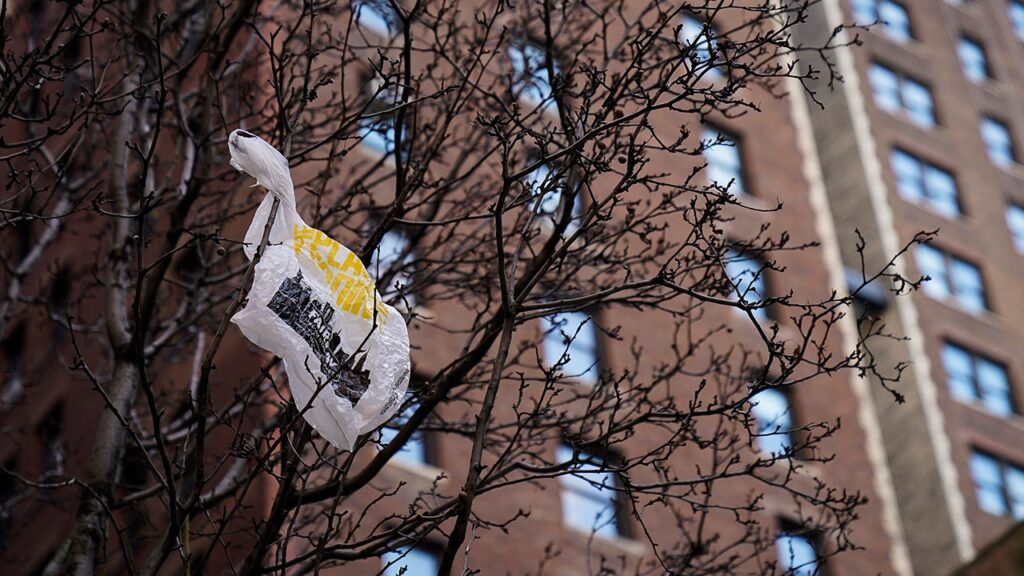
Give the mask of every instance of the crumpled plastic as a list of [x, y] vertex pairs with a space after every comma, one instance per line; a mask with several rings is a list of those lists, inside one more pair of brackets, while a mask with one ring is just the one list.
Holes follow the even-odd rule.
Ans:
[[339, 449], [351, 450], [357, 438], [389, 420], [402, 403], [410, 378], [410, 349], [406, 324], [400, 313], [382, 300], [371, 277], [357, 255], [322, 232], [307, 225], [296, 211], [294, 190], [287, 159], [269, 143], [243, 130], [236, 130], [228, 137], [232, 167], [253, 177], [270, 192], [258, 207], [245, 237], [245, 253], [251, 261], [260, 243], [275, 195], [281, 202], [267, 247], [256, 266], [253, 285], [244, 308], [231, 318], [247, 339], [283, 359], [293, 399], [307, 421], [324, 438]]

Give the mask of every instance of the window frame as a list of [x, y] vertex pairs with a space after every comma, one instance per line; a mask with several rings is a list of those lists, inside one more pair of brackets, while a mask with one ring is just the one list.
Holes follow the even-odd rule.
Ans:
[[1015, 37], [1020, 41], [1024, 41], [1024, 1], [1020, 0], [1009, 0], [1007, 8], [1007, 15]]
[[[901, 147], [895, 147], [890, 151], [889, 166], [898, 195], [907, 202], [924, 207], [941, 216], [952, 220], [961, 218], [965, 213], [961, 198], [959, 183], [953, 173], [938, 165], [924, 159], [912, 153]], [[901, 176], [901, 171], [897, 169], [897, 160], [901, 156], [914, 164], [915, 171], [914, 180], [920, 183], [919, 191], [908, 191]], [[949, 180], [952, 184], [953, 195], [951, 205], [947, 203], [934, 188], [934, 175], [939, 175]]]
[[[402, 560], [407, 557], [410, 553], [417, 552], [429, 554], [434, 563], [434, 573], [439, 568], [441, 560], [439, 547], [431, 542], [424, 540], [395, 546], [393, 550], [389, 550], [380, 555], [381, 563], [380, 576], [397, 576], [405, 568], [404, 576], [417, 576], [419, 573], [413, 571], [409, 564], [401, 564]], [[388, 556], [394, 557], [389, 561]]]
[[1007, 228], [1010, 233], [1012, 244], [1017, 252], [1024, 254], [1024, 205], [1013, 201], [1008, 202], [1004, 212], [1006, 221]]
[[[801, 523], [785, 517], [779, 517], [777, 533], [774, 539], [776, 557], [784, 574], [791, 574], [795, 576], [827, 576], [828, 572], [826, 560], [825, 548], [821, 533], [816, 530], [805, 528]], [[795, 567], [789, 565], [789, 556], [782, 554], [781, 541], [787, 538], [801, 540], [806, 543], [814, 554], [813, 566], [809, 566], [805, 563]], [[789, 547], [791, 556], [793, 547]]]
[[[771, 286], [767, 273], [771, 270], [766, 261], [762, 256], [755, 254], [750, 254], [748, 250], [736, 244], [728, 244], [723, 265], [725, 276], [731, 287], [729, 298], [746, 305], [763, 304], [770, 298]], [[746, 287], [740, 295], [741, 283], [730, 271], [730, 265], [734, 264], [741, 259], [758, 265], [757, 270], [752, 271], [752, 278], [747, 281]], [[767, 322], [774, 320], [772, 305], [765, 305], [750, 311], [756, 320]], [[760, 286], [754, 286], [754, 292], [759, 298], [755, 303], [742, 294], [749, 294], [751, 286], [756, 281]], [[746, 310], [736, 310], [745, 316]], [[741, 275], [745, 272], [751, 271], [751, 268], [745, 268]]]
[[[691, 72], [699, 68], [704, 67], [701, 77], [713, 82], [726, 77], [726, 60], [719, 45], [719, 34], [715, 25], [691, 11], [687, 10], [681, 13], [678, 32], [675, 38], [685, 52], [689, 52], [687, 56]], [[706, 59], [697, 59], [700, 54], [706, 55]], [[687, 30], [695, 32], [695, 34], [686, 34]]]
[[[511, 75], [510, 89], [513, 101], [529, 105], [531, 109], [546, 113], [557, 110], [560, 103], [555, 90], [555, 81], [562, 72], [558, 51], [553, 49], [552, 55], [554, 78], [549, 75], [546, 63], [546, 49], [542, 43], [529, 35], [514, 37], [506, 47], [505, 56], [510, 65]], [[531, 70], [526, 67], [530, 62], [529, 49], [536, 49], [541, 59], [536, 70]], [[531, 94], [532, 90], [541, 95], [539, 99]], [[542, 77], [538, 76], [539, 71], [543, 73]], [[543, 95], [544, 87], [548, 93]]]
[[[750, 412], [757, 426], [757, 435], [756, 439], [758, 451], [762, 454], [774, 457], [796, 454], [798, 440], [794, 433], [797, 419], [791, 389], [777, 386], [763, 386], [750, 395], [749, 400], [751, 404]], [[772, 422], [765, 422], [758, 413], [758, 408], [761, 404], [757, 398], [763, 395], [776, 396], [784, 402], [785, 410], [781, 416], [777, 416]], [[769, 437], [782, 440], [782, 450], [777, 452], [768, 450], [761, 444]], [[785, 418], [785, 426], [780, 425], [779, 418]], [[770, 425], [773, 432], [765, 432]]]
[[[701, 142], [702, 148], [701, 152], [705, 164], [703, 172], [709, 186], [718, 186], [738, 198], [754, 196], [752, 188], [749, 184], [748, 163], [744, 151], [743, 138], [733, 131], [726, 129], [715, 123], [707, 122], [702, 126]], [[714, 165], [708, 152], [713, 148], [722, 146], [735, 150], [735, 160], [737, 164], [735, 177], [731, 178], [729, 182], [720, 182], [713, 179]], [[708, 132], [714, 132], [717, 137], [709, 141]]]
[[[851, 0], [851, 12], [856, 23], [863, 26], [879, 23], [884, 35], [890, 39], [901, 44], [910, 42], [916, 39], [911, 18], [907, 6], [901, 2], [893, 0]], [[903, 17], [906, 22], [905, 35], [902, 30], [892, 26], [889, 21], [883, 19], [883, 5], [898, 8], [902, 13]], [[862, 16], [870, 19], [867, 21], [861, 21]], [[861, 9], [866, 7], [866, 11]]]
[[[924, 292], [934, 299], [942, 301], [953, 301], [959, 308], [971, 314], [979, 314], [992, 311], [985, 285], [985, 279], [981, 267], [944, 249], [928, 244], [921, 244], [916, 247], [915, 254], [915, 264], [921, 274], [928, 275], [920, 264], [921, 253], [932, 251], [942, 256], [943, 262], [943, 278], [933, 278], [933, 280], [941, 280], [947, 291], [947, 294], [938, 294], [934, 289], [929, 289], [929, 283], [924, 283]], [[961, 297], [961, 291], [956, 289], [958, 283], [954, 281], [954, 268], [957, 264], [971, 268], [976, 271], [980, 290], [981, 308], [977, 309], [965, 304]]]
[[[359, 139], [358, 143], [365, 150], [372, 151], [372, 155], [382, 156], [393, 161], [396, 156], [408, 162], [410, 148], [407, 131], [403, 131], [402, 150], [399, 155], [397, 139], [398, 115], [396, 111], [382, 115], [382, 111], [399, 106], [402, 97], [397, 85], [390, 85], [378, 90], [383, 79], [376, 75], [368, 75], [364, 80], [364, 89], [363, 94], [366, 104], [364, 115], [358, 120], [357, 129]], [[379, 140], [383, 142], [383, 147], [374, 144]], [[392, 95], [394, 99], [391, 105], [387, 100]], [[377, 137], [371, 137], [372, 134], [382, 134]], [[391, 132], [390, 141], [387, 133]], [[374, 114], [366, 117], [367, 113]]]
[[[981, 84], [994, 79], [987, 52], [984, 45], [972, 37], [965, 34], [961, 34], [957, 41], [956, 49], [959, 62], [966, 78], [971, 82], [977, 84]], [[965, 49], [976, 50], [975, 56], [980, 55], [980, 59], [975, 57], [972, 61], [980, 61], [981, 71], [980, 76], [966, 63], [969, 55], [965, 54]]]
[[[561, 516], [563, 526], [601, 538], [610, 540], [631, 538], [631, 531], [627, 521], [628, 515], [627, 503], [622, 494], [622, 484], [617, 473], [606, 468], [614, 468], [622, 459], [615, 453], [589, 442], [572, 440], [565, 438], [559, 442], [555, 452], [556, 465], [569, 464], [569, 460], [563, 458], [564, 451], [568, 449], [572, 460], [578, 460], [574, 464], [567, 466], [564, 472], [558, 475]], [[577, 482], [585, 482], [593, 492], [609, 491], [610, 498], [606, 499], [607, 504], [599, 514], [606, 510], [612, 510], [612, 519], [595, 527], [595, 523], [600, 517], [596, 516], [588, 528], [570, 522], [564, 496], [566, 491], [576, 493], [567, 477], [575, 478]], [[602, 488], [598, 488], [586, 477], [591, 477], [602, 474], [612, 482], [610, 487], [601, 481]], [[588, 465], [594, 466], [594, 470], [586, 471], [580, 476], [569, 471]], [[603, 534], [601, 530], [606, 527], [611, 527], [613, 534]], [[588, 500], [594, 499], [586, 495], [577, 495]]]
[[[353, 16], [353, 23], [362, 31], [368, 31], [386, 38], [394, 38], [401, 29], [401, 20], [395, 15], [394, 28], [388, 20], [387, 16], [382, 13], [374, 5], [386, 6], [388, 10], [393, 10], [390, 4], [387, 0], [353, 0], [352, 4]], [[371, 14], [364, 22], [363, 20], [363, 10], [369, 10]]]
[[[541, 357], [545, 368], [552, 372], [567, 354], [570, 359], [557, 368], [563, 378], [592, 388], [600, 385], [603, 368], [603, 351], [597, 326], [598, 310], [588, 309], [562, 311], [540, 317], [541, 337]], [[566, 373], [566, 368], [572, 364], [572, 353], [575, 345], [579, 340], [583, 330], [590, 330], [593, 340], [593, 361], [587, 370], [578, 374], [572, 374]], [[573, 330], [573, 334], [563, 331], [561, 325], [556, 325], [551, 319], [562, 315], [583, 314], [588, 318], [579, 330]], [[561, 336], [563, 341], [557, 345], [561, 351], [557, 360], [550, 362], [548, 355], [548, 338], [556, 329]], [[570, 342], [563, 340], [572, 338]]]
[[[1005, 418], [1020, 414], [1009, 371], [1005, 364], [983, 354], [979, 353], [946, 337], [942, 342], [942, 348], [940, 352], [940, 363], [946, 378], [947, 389], [955, 401], [962, 403], [981, 406], [986, 412], [1001, 418]], [[1005, 395], [1009, 411], [1005, 413], [990, 409], [992, 396], [986, 392], [992, 387], [987, 387], [982, 384], [982, 367], [984, 362], [999, 369], [1006, 384]], [[958, 393], [954, 389], [952, 379], [956, 376], [947, 361], [947, 350], [965, 355], [969, 363], [969, 382], [972, 394], [972, 398], [960, 398]]]
[[[989, 159], [997, 168], [1006, 169], [1015, 165], [1019, 164], [1017, 149], [1017, 143], [1009, 124], [988, 114], [983, 115], [979, 124], [979, 131]], [[992, 127], [1001, 131], [1001, 136], [1005, 136], [1008, 152], [1008, 158], [1004, 159], [1000, 156], [993, 154], [993, 143], [987, 136], [986, 126]]]
[[[1012, 519], [1018, 521], [1024, 520], [1024, 490], [1020, 495], [1019, 499], [1014, 497], [1014, 491], [1009, 487], [1011, 475], [1019, 475], [1022, 481], [1022, 487], [1024, 487], [1024, 468], [994, 455], [988, 451], [971, 446], [968, 467], [972, 483], [975, 489], [975, 503], [982, 512], [999, 517]], [[980, 496], [982, 489], [982, 485], [979, 481], [975, 466], [975, 461], [980, 458], [996, 465], [998, 469], [999, 493], [1003, 510], [1000, 514], [984, 506]]]
[[[867, 70], [867, 79], [872, 95], [872, 99], [877, 109], [888, 114], [901, 118], [922, 129], [930, 130], [941, 125], [936, 108], [935, 99], [931, 87], [909, 75], [877, 60], [873, 60]], [[890, 95], [882, 92], [880, 74], [884, 74], [891, 78], [894, 86], [895, 108], [884, 103], [888, 101]], [[927, 111], [920, 110], [910, 104], [914, 92], [927, 96]]]

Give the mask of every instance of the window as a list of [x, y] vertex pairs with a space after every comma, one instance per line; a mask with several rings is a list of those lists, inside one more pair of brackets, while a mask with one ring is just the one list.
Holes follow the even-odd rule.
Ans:
[[1024, 207], [1017, 204], [1011, 204], [1007, 206], [1006, 217], [1007, 225], [1010, 231], [1013, 243], [1017, 251], [1024, 253]]
[[13, 509], [16, 503], [17, 487], [15, 474], [17, 466], [16, 459], [12, 457], [5, 462], [3, 467], [0, 471], [0, 550], [6, 549], [10, 542], [12, 534], [12, 527]]
[[705, 146], [704, 153], [707, 164], [706, 172], [709, 182], [723, 188], [729, 188], [731, 182], [733, 186], [733, 192], [743, 195], [746, 191], [742, 176], [742, 165], [739, 144], [736, 138], [713, 127], [707, 125], [704, 129], [703, 145]]
[[912, 38], [908, 13], [905, 7], [900, 3], [890, 0], [852, 0], [853, 11], [855, 20], [858, 24], [867, 25], [877, 22], [881, 22], [881, 29], [886, 35], [895, 40], [902, 42], [908, 41]]
[[556, 314], [542, 319], [543, 339], [543, 353], [545, 361], [549, 367], [558, 368], [566, 375], [589, 385], [596, 384], [598, 377], [597, 354], [597, 336], [592, 319], [584, 312], [575, 311]]
[[[565, 188], [563, 180], [546, 164], [541, 164], [527, 177], [526, 184], [530, 191], [531, 195], [537, 198], [539, 215], [551, 222], [557, 221], [560, 216], [560, 208]], [[578, 222], [582, 215], [582, 200], [579, 194], [575, 194], [573, 198], [572, 219]], [[575, 222], [566, 231], [570, 233], [574, 232]]]
[[876, 105], [881, 109], [892, 114], [904, 114], [913, 122], [923, 127], [932, 127], [936, 123], [930, 90], [922, 84], [898, 73], [887, 67], [877, 63], [872, 63], [868, 73], [868, 77]]
[[[766, 295], [765, 274], [762, 263], [758, 258], [745, 254], [736, 249], [730, 248], [726, 254], [725, 267], [726, 274], [733, 287], [736, 298], [742, 303], [754, 305], [760, 303]], [[756, 319], [768, 319], [767, 308], [762, 307], [752, 311]]]
[[960, 214], [957, 185], [952, 175], [948, 172], [899, 149], [894, 149], [891, 155], [891, 163], [900, 196], [910, 201], [924, 204], [945, 217], [954, 218]]
[[371, 263], [370, 273], [379, 279], [388, 278], [388, 286], [377, 286], [383, 298], [389, 303], [393, 304], [403, 296], [408, 303], [413, 303], [414, 299], [411, 293], [406, 292], [410, 283], [410, 268], [415, 256], [409, 245], [409, 238], [400, 230], [392, 228], [382, 236]]
[[64, 412], [62, 404], [57, 404], [47, 415], [39, 426], [39, 434], [44, 447], [44, 465], [43, 476], [49, 478], [63, 474], [66, 457], [66, 444], [64, 422]]
[[[513, 93], [516, 98], [521, 99], [533, 106], [543, 109], [549, 108], [554, 101], [553, 91], [546, 64], [546, 54], [543, 48], [526, 40], [519, 45], [510, 47], [508, 53], [513, 71]], [[555, 76], [560, 72], [556, 62], [554, 66]]]
[[1018, 39], [1024, 40], [1024, 3], [1019, 0], [1011, 0], [1009, 4], [1008, 13], [1011, 24]]
[[615, 477], [612, 473], [602, 470], [605, 466], [605, 459], [580, 451], [576, 451], [570, 446], [563, 444], [558, 447], [556, 456], [559, 462], [570, 463], [570, 469], [576, 473], [559, 476], [563, 519], [568, 526], [589, 533], [606, 537], [613, 537], [621, 535]]
[[985, 298], [982, 279], [980, 271], [975, 265], [928, 245], [921, 245], [916, 248], [916, 263], [920, 273], [932, 279], [924, 284], [925, 293], [937, 299], [947, 299], [951, 297], [962, 307], [971, 312], [981, 312], [987, 308]]
[[360, 124], [359, 134], [364, 145], [381, 154], [389, 155], [395, 153], [396, 139], [396, 116], [393, 111], [389, 111], [400, 103], [400, 94], [396, 86], [382, 86], [382, 81], [379, 77], [367, 83], [367, 96], [372, 99]]
[[437, 555], [431, 550], [418, 547], [405, 546], [393, 551], [387, 552], [381, 556], [384, 569], [381, 576], [397, 576], [401, 574], [408, 576], [430, 575], [438, 572], [439, 564]]
[[1015, 163], [1015, 155], [1012, 138], [1006, 125], [990, 117], [984, 117], [980, 126], [981, 135], [987, 150], [990, 159], [996, 164], [1004, 167]]
[[976, 490], [978, 505], [983, 511], [1000, 516], [1011, 516], [1017, 520], [1024, 520], [1024, 470], [997, 459], [980, 451], [974, 450], [971, 455], [969, 466]]
[[[405, 461], [421, 465], [431, 463], [432, 459], [428, 450], [428, 445], [425, 433], [421, 430], [417, 430], [393, 456]], [[391, 419], [380, 431], [380, 441], [383, 446], [392, 442], [397, 435], [399, 430], [409, 419], [418, 407], [418, 402], [414, 394], [409, 393], [406, 397], [402, 410]]]
[[958, 42], [957, 49], [958, 55], [966, 77], [971, 81], [977, 83], [981, 83], [991, 77], [984, 49], [981, 44], [965, 37], [961, 37]]
[[814, 538], [798, 527], [792, 526], [787, 523], [776, 539], [776, 550], [780, 565], [785, 574], [796, 576], [821, 576], [818, 560], [818, 553]]
[[792, 419], [789, 400], [783, 391], [772, 388], [766, 388], [753, 395], [750, 399], [752, 407], [751, 411], [757, 422], [758, 443], [761, 451], [767, 454], [777, 455], [786, 453], [792, 446], [792, 439], [790, 433], [792, 426]]
[[356, 23], [361, 27], [384, 36], [392, 36], [398, 29], [398, 19], [388, 0], [360, 0], [354, 3]]
[[1002, 416], [1008, 416], [1014, 412], [1009, 380], [1005, 368], [992, 360], [972, 353], [965, 349], [949, 342], [945, 342], [942, 351], [942, 362], [951, 394], [956, 400], [967, 403], [981, 402], [989, 412]]
[[10, 408], [24, 397], [25, 383], [25, 368], [24, 347], [27, 336], [25, 320], [16, 323], [5, 339], [0, 343], [0, 347], [6, 368], [6, 373], [4, 377], [3, 389], [0, 393], [0, 408]]
[[[712, 27], [692, 15], [687, 14], [682, 17], [679, 33], [679, 41], [683, 48], [689, 50], [688, 56], [693, 64], [693, 68], [699, 74], [704, 73], [710, 78], [717, 78], [722, 76], [722, 70], [719, 63], [717, 40], [717, 35]], [[706, 72], [702, 71], [706, 68]]]

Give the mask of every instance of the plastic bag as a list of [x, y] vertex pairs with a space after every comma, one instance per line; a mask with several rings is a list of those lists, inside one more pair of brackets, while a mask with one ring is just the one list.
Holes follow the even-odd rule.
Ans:
[[245, 307], [231, 319], [251, 342], [283, 358], [295, 404], [318, 433], [338, 448], [350, 450], [359, 435], [369, 432], [387, 421], [399, 407], [407, 388], [411, 371], [407, 327], [400, 313], [382, 301], [374, 282], [358, 256], [322, 232], [308, 226], [297, 213], [287, 160], [267, 142], [245, 131], [236, 130], [228, 137], [233, 167], [250, 175], [270, 191], [258, 208], [245, 237], [245, 253], [251, 260], [261, 240], [275, 195], [282, 201], [271, 231], [270, 241], [255, 270], [254, 282]]

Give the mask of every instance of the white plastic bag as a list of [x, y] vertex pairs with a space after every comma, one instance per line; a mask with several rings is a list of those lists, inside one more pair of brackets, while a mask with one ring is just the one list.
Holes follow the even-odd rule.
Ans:
[[229, 138], [232, 166], [249, 174], [270, 191], [259, 206], [245, 238], [245, 253], [251, 260], [261, 240], [272, 205], [272, 194], [282, 200], [268, 245], [256, 267], [254, 280], [246, 306], [231, 319], [251, 342], [283, 358], [295, 404], [318, 433], [338, 448], [350, 450], [358, 437], [386, 422], [400, 406], [409, 382], [410, 359], [407, 329], [401, 314], [381, 300], [374, 283], [358, 256], [320, 231], [307, 226], [296, 211], [293, 186], [286, 159], [268, 143], [250, 133], [236, 129]]

